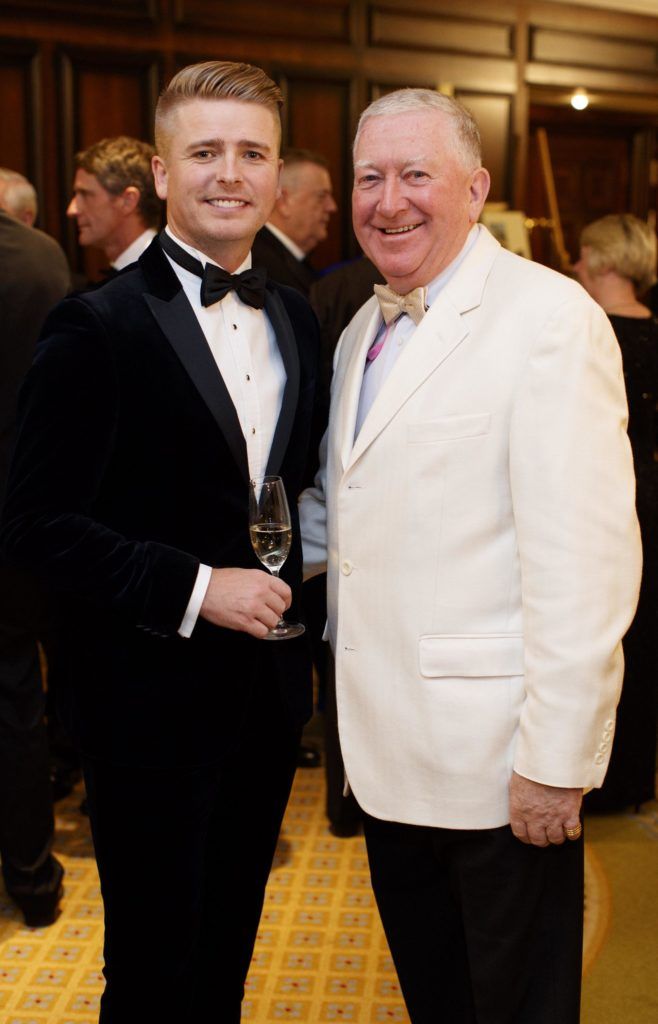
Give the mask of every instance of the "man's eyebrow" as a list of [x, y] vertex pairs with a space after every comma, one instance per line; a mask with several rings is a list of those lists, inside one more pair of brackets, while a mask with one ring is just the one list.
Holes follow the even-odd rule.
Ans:
[[[186, 152], [191, 152], [198, 149], [209, 148], [222, 148], [225, 144], [225, 140], [218, 137], [209, 139], [201, 140], [190, 143], [186, 148]], [[236, 144], [238, 147], [248, 149], [258, 149], [268, 153], [271, 151], [271, 146], [261, 141], [246, 139], [240, 139]]]
[[[411, 157], [405, 160], [401, 167], [403, 169], [415, 164], [424, 162], [428, 157], [424, 154], [420, 154]], [[355, 170], [368, 168], [373, 169], [378, 169], [378, 165], [374, 162], [365, 160], [359, 160], [354, 163]]]

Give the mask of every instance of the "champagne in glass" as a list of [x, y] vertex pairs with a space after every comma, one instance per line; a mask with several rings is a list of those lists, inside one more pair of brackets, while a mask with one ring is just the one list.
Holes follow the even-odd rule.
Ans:
[[[290, 550], [292, 537], [291, 517], [282, 479], [277, 476], [267, 476], [250, 481], [249, 529], [252, 546], [258, 559], [277, 578]], [[304, 624], [290, 623], [281, 618], [278, 624], [263, 638], [270, 640], [285, 639], [301, 635], [305, 630]]]

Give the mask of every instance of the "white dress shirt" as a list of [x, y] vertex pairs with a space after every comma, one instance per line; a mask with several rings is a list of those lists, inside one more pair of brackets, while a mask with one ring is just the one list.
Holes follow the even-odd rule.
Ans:
[[138, 260], [157, 233], [154, 229], [148, 228], [131, 243], [115, 260], [111, 262], [111, 266], [118, 271]]
[[[356, 438], [377, 395], [392, 369], [398, 357], [416, 329], [416, 325], [410, 316], [404, 313], [386, 327], [382, 318], [382, 324], [373, 342], [374, 345], [385, 335], [384, 345], [375, 359], [365, 365], [355, 429]], [[459, 254], [427, 287], [426, 306], [429, 307], [457, 270], [459, 266], [477, 240], [479, 227], [476, 223], [471, 229]]]
[[[193, 309], [236, 410], [246, 443], [250, 478], [264, 475], [281, 408], [286, 375], [274, 330], [265, 312], [244, 304], [234, 291], [230, 291], [219, 301], [207, 307], [201, 305], [200, 295], [201, 279], [167, 256]], [[180, 636], [189, 637], [195, 625], [211, 577], [211, 567], [201, 564], [187, 609], [179, 630]], [[203, 253], [186, 244], [167, 227], [166, 231], [182, 248], [202, 263], [215, 263]], [[250, 253], [236, 273], [252, 267]]]

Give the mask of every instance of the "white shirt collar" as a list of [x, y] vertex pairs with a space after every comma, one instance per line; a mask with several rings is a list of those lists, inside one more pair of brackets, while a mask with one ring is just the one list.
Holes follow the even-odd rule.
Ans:
[[133, 241], [116, 259], [111, 262], [111, 266], [118, 271], [132, 263], [137, 261], [156, 235], [156, 231], [152, 228], [148, 228]]
[[280, 229], [268, 221], [265, 226], [291, 253], [297, 260], [302, 261], [306, 255], [302, 249]]

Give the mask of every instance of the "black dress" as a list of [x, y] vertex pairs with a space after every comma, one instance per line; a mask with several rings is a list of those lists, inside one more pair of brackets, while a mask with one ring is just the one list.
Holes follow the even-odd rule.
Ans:
[[637, 508], [643, 543], [644, 567], [637, 614], [623, 644], [626, 663], [623, 686], [610, 764], [603, 787], [590, 793], [585, 800], [589, 811], [612, 811], [631, 805], [636, 806], [655, 797], [656, 749], [656, 724], [658, 712], [658, 539], [656, 534], [658, 502], [658, 464], [654, 456], [657, 447], [658, 357], [658, 318], [639, 319], [611, 315], [610, 319], [621, 348], [629, 410], [629, 436], [634, 458], [637, 482]]

